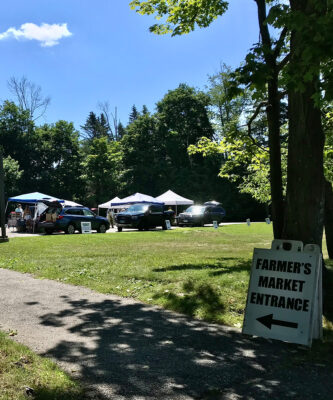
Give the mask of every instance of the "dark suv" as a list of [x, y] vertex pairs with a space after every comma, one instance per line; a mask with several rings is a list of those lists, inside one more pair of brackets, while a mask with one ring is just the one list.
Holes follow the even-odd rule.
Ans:
[[212, 221], [217, 221], [218, 225], [222, 221], [226, 213], [221, 205], [196, 205], [188, 207], [183, 213], [179, 214], [178, 219], [178, 226], [203, 226], [206, 224], [210, 224], [214, 222]]
[[121, 232], [123, 228], [132, 228], [142, 230], [146, 230], [160, 226], [164, 229], [166, 229], [166, 220], [171, 220], [174, 215], [173, 211], [163, 211], [163, 205], [155, 204], [133, 204], [125, 211], [118, 213], [115, 218], [118, 232]]
[[81, 222], [91, 222], [91, 229], [101, 233], [105, 233], [109, 229], [110, 225], [107, 219], [96, 215], [89, 208], [83, 207], [58, 207], [50, 206], [41, 216], [38, 225], [38, 230], [43, 229], [47, 234], [51, 234], [55, 231], [64, 231], [65, 233], [72, 234], [76, 231], [81, 232]]

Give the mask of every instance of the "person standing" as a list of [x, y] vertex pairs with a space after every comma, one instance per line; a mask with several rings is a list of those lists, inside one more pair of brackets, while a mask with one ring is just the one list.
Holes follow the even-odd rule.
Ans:
[[23, 217], [23, 209], [21, 205], [22, 204], [18, 204], [15, 210], [16, 213], [20, 213], [20, 217]]
[[29, 206], [26, 206], [24, 212], [23, 216], [25, 220], [28, 220], [32, 218], [31, 215], [30, 209]]
[[109, 209], [107, 213], [107, 217], [110, 223], [111, 228], [114, 228], [114, 213], [112, 209]]

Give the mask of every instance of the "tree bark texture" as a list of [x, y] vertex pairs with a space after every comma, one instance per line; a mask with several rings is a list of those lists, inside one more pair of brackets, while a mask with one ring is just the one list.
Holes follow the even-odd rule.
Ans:
[[269, 148], [270, 154], [270, 181], [271, 189], [272, 209], [273, 231], [275, 239], [282, 238], [284, 215], [284, 207], [282, 179], [281, 156], [280, 131], [280, 101], [278, 89], [278, 80], [277, 55], [273, 52], [270, 34], [266, 22], [266, 5], [265, 0], [256, 0], [258, 11], [258, 19], [262, 43], [265, 49], [264, 54], [265, 62], [270, 71], [269, 77], [267, 81], [268, 103], [266, 110], [268, 125]]
[[330, 259], [333, 259], [333, 192], [332, 185], [329, 181], [325, 180], [325, 203], [324, 220], [326, 240], [328, 255]]
[[[289, 133], [287, 186], [285, 220], [283, 234], [283, 239], [302, 240], [304, 244], [313, 243], [317, 244], [321, 247], [322, 243], [323, 225], [324, 193], [323, 156], [324, 140], [324, 134], [321, 122], [321, 115], [319, 106], [315, 103], [314, 96], [319, 94], [319, 75], [313, 75], [309, 82], [302, 79], [310, 66], [304, 62], [304, 55], [309, 49], [309, 44], [305, 38], [304, 31], [291, 31], [290, 52], [290, 73], [297, 73], [297, 79], [303, 80], [303, 87], [293, 86], [289, 88]], [[290, 0], [291, 11], [301, 13], [306, 17], [320, 12], [318, 4], [324, 0]], [[319, 67], [320, 60], [311, 60], [311, 67]]]
[[270, 164], [270, 180], [271, 186], [272, 208], [273, 226], [274, 238], [278, 239], [282, 238], [284, 215], [283, 184], [282, 183], [281, 155], [280, 138], [280, 100], [278, 96], [278, 92], [277, 75], [275, 80], [274, 78], [268, 82], [268, 100], [269, 104], [267, 107], [267, 115], [269, 134]]

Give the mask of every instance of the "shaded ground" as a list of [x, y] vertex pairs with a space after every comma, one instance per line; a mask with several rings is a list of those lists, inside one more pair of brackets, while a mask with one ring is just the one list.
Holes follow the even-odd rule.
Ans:
[[296, 355], [310, 351], [295, 345], [246, 337], [240, 334], [239, 330], [188, 319], [180, 315], [127, 299], [99, 294], [84, 288], [71, 286], [48, 280], [36, 280], [30, 276], [11, 271], [0, 269], [0, 330], [17, 330], [16, 339], [39, 353], [55, 359], [59, 364], [73, 375], [83, 379], [99, 398], [139, 400], [146, 399], [178, 400], [197, 399], [312, 399], [331, 400], [333, 391], [333, 375], [332, 366], [301, 361]]

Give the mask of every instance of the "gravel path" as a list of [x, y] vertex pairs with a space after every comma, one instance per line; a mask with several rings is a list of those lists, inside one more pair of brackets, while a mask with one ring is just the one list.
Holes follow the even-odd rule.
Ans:
[[96, 293], [90, 290], [53, 281], [35, 279], [29, 275], [7, 270], [0, 269], [0, 330], [17, 330], [16, 340], [27, 345], [38, 353], [52, 358], [63, 368], [87, 384], [90, 395], [101, 399], [158, 400], [223, 399], [234, 400], [243, 399], [264, 400], [300, 399], [333, 400], [333, 370], [322, 364], [305, 364], [295, 363], [291, 366], [288, 360], [292, 353], [308, 351], [298, 346], [268, 340], [245, 337], [238, 330], [195, 320], [129, 299]]

